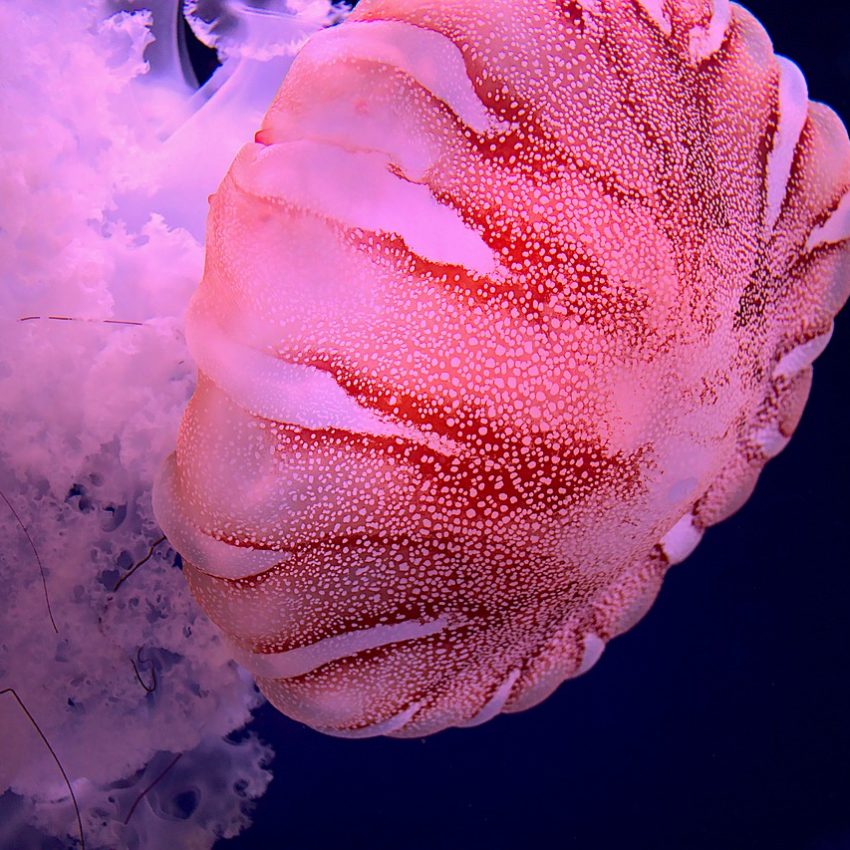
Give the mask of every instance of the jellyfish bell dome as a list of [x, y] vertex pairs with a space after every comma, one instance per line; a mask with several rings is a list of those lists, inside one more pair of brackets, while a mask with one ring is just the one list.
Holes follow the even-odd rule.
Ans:
[[845, 128], [829, 107], [810, 102], [800, 69], [774, 54], [768, 36], [752, 14], [729, 2], [512, 2], [363, 0], [343, 24], [314, 35], [296, 57], [253, 142], [243, 146], [210, 202], [205, 273], [187, 314], [187, 335], [200, 378], [154, 496], [157, 520], [181, 554], [191, 590], [270, 701], [286, 714], [331, 734], [418, 736], [530, 707], [597, 661], [607, 641], [634, 625], [651, 605], [667, 569], [690, 555], [706, 530], [746, 502], [765, 463], [783, 449], [799, 421], [811, 385], [811, 364], [826, 345], [850, 284], [850, 146]]

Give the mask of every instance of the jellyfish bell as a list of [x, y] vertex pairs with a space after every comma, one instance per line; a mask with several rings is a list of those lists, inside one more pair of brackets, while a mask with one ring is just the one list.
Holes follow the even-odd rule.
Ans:
[[825, 347], [850, 285], [850, 142], [837, 115], [809, 98], [797, 66], [775, 55], [765, 31], [744, 8], [725, 2], [511, 2], [363, 0], [343, 25], [315, 35], [299, 53], [252, 143], [244, 145], [210, 203], [204, 275], [186, 318], [189, 347], [200, 371], [198, 384], [155, 492], [156, 519], [180, 552], [191, 590], [273, 704], [286, 714], [331, 734], [417, 736], [530, 707], [596, 662], [608, 640], [631, 627], [650, 607], [668, 567], [689, 556], [705, 530], [743, 505], [766, 461], [782, 450], [799, 421], [811, 384], [812, 362]]

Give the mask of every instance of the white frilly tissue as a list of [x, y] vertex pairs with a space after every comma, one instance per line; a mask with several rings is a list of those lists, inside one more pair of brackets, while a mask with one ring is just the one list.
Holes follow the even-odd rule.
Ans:
[[[215, 629], [197, 607], [153, 518], [149, 496], [154, 474], [170, 447], [195, 378], [185, 347], [181, 316], [201, 274], [207, 200], [243, 140], [251, 136], [299, 46], [310, 33], [345, 14], [327, 2], [239, 2], [235, 0], [59, 1], [36, 5], [0, 0], [0, 25], [7, 35], [0, 62], [0, 355], [0, 692], [0, 845], [17, 849], [80, 846], [82, 830], [87, 848], [211, 847], [219, 839], [235, 835], [249, 823], [250, 801], [263, 794], [270, 780], [271, 748], [243, 729], [262, 700], [251, 679], [232, 662]], [[222, 66], [200, 87], [187, 60], [181, 12], [199, 39], [217, 50]]]

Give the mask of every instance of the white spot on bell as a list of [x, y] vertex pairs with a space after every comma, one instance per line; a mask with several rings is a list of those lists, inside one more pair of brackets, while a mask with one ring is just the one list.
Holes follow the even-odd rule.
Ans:
[[689, 512], [679, 520], [667, 533], [660, 542], [665, 555], [671, 565], [682, 562], [695, 550], [704, 532], [695, 525], [693, 515]]

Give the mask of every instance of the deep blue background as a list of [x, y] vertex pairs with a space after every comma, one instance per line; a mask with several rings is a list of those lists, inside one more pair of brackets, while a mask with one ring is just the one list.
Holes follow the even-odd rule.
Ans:
[[[850, 313], [837, 322], [835, 338], [817, 365], [814, 389], [806, 414], [789, 448], [766, 468], [754, 497], [737, 515], [711, 530], [693, 556], [670, 572], [655, 607], [633, 631], [613, 642], [590, 674], [565, 684], [542, 706], [471, 730], [449, 731], [422, 741], [340, 740], [318, 735], [265, 707], [254, 726], [277, 750], [272, 786], [256, 808], [256, 825], [221, 850], [506, 850], [516, 848], [628, 848], [636, 850], [842, 850], [850, 849], [850, 657], [848, 525]], [[826, 101], [850, 119], [850, 2], [846, 0], [752, 0], [748, 5], [773, 36], [777, 51], [793, 58], [805, 71], [813, 98]]]

